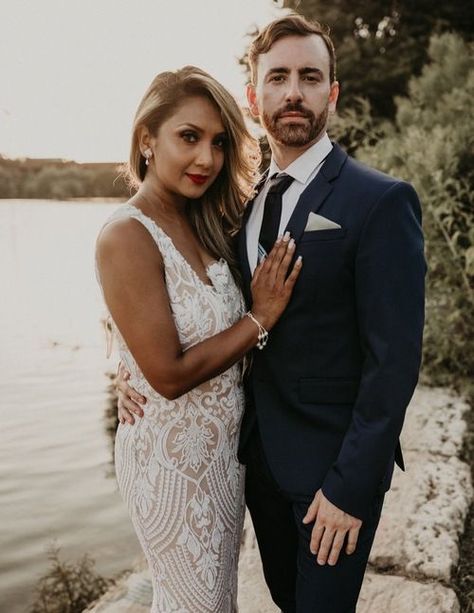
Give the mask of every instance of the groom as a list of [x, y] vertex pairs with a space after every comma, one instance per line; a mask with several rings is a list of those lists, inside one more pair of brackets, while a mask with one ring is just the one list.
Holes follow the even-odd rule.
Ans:
[[303, 266], [289, 306], [271, 332], [266, 348], [255, 351], [247, 386], [248, 402], [241, 433], [240, 458], [247, 466], [246, 501], [253, 520], [266, 580], [274, 601], [284, 613], [354, 613], [385, 492], [389, 488], [395, 461], [403, 470], [403, 458], [398, 440], [406, 409], [416, 385], [420, 363], [424, 308], [424, 263], [420, 205], [412, 186], [355, 162], [326, 135], [328, 116], [335, 110], [340, 87], [335, 78], [335, 52], [326, 28], [293, 14], [270, 23], [253, 41], [249, 53], [252, 81], [247, 90], [251, 114], [260, 118], [271, 146], [272, 160], [255, 199], [248, 205], [238, 243], [245, 290], [249, 302], [252, 271], [278, 235], [288, 231], [297, 243], [296, 256], [303, 256]]

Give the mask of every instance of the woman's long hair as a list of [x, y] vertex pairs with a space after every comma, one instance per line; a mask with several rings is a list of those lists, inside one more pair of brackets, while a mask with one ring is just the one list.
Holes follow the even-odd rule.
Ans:
[[233, 237], [239, 229], [245, 203], [253, 193], [260, 162], [260, 154], [257, 142], [250, 134], [245, 124], [242, 112], [232, 95], [219, 83], [205, 71], [193, 66], [187, 66], [176, 71], [163, 72], [156, 76], [149, 87], [139, 105], [133, 122], [131, 150], [127, 171], [129, 182], [134, 188], [138, 188], [145, 177], [147, 167], [139, 146], [139, 128], [146, 127], [152, 135], [156, 135], [160, 126], [175, 112], [181, 102], [192, 96], [203, 96], [215, 104], [221, 116], [227, 138], [223, 168], [213, 183], [199, 200], [193, 200], [192, 205], [187, 207], [187, 212], [201, 242], [216, 259], [223, 257], [228, 263], [236, 280], [240, 279]]

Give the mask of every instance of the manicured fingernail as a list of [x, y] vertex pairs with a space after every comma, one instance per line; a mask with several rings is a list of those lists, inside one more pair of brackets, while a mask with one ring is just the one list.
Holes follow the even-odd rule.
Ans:
[[287, 242], [290, 238], [290, 232], [288, 231], [287, 230], [283, 236], [283, 241]]
[[326, 563], [322, 560], [319, 560], [318, 558], [317, 563], [322, 566], [323, 565]]
[[142, 397], [139, 400], [139, 401], [141, 404], [145, 404], [146, 402], [146, 398]]
[[293, 250], [295, 247], [295, 242], [293, 238], [291, 238], [288, 244], [288, 248], [289, 250]]
[[303, 259], [301, 255], [299, 256], [298, 257], [296, 261], [296, 264], [302, 264], [302, 259]]

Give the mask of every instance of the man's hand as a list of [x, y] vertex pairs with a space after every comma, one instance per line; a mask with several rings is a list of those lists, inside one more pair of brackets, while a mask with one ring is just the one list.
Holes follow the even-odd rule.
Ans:
[[134, 415], [142, 418], [144, 414], [142, 407], [140, 405], [146, 404], [146, 398], [136, 392], [133, 388], [129, 386], [127, 382], [130, 377], [130, 373], [127, 372], [122, 362], [120, 362], [118, 368], [117, 375], [115, 382], [118, 398], [117, 402], [118, 412], [118, 418], [121, 424], [127, 422], [132, 425], [135, 423]]
[[310, 544], [310, 552], [317, 556], [318, 564], [323, 565], [327, 563], [332, 566], [336, 564], [345, 539], [348, 534], [347, 544], [345, 550], [347, 554], [351, 554], [355, 551], [362, 521], [344, 512], [329, 501], [324, 495], [322, 490], [318, 490], [303, 520], [304, 525], [314, 521]]

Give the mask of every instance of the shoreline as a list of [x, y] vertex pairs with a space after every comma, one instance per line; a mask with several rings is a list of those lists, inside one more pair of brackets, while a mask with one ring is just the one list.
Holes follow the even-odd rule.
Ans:
[[36, 197], [20, 198], [0, 198], [0, 203], [19, 203], [26, 202], [47, 203], [67, 203], [71, 202], [94, 203], [123, 203], [127, 202], [127, 197], [109, 196], [111, 197], [102, 196], [97, 196], [95, 197], [80, 197], [58, 198], [40, 198]]

